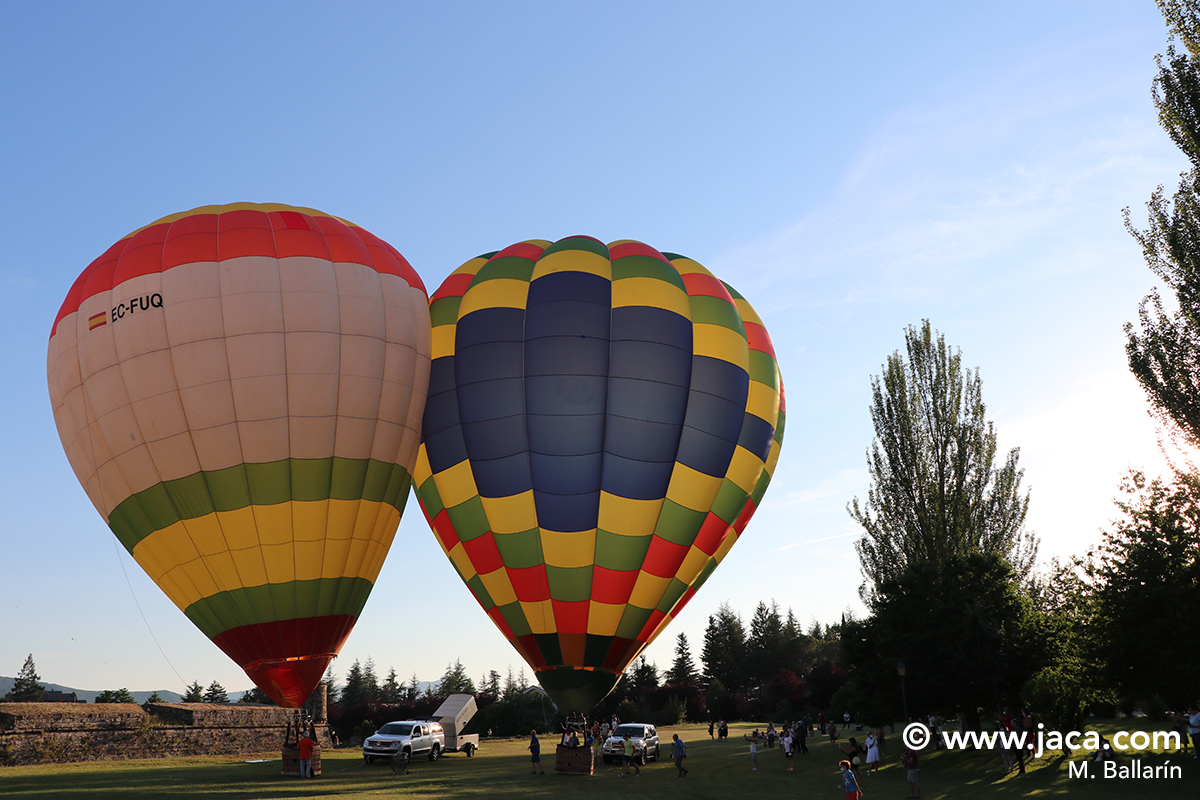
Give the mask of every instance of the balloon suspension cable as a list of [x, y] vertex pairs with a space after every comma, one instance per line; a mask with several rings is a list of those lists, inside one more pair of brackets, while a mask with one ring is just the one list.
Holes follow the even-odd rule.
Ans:
[[121, 548], [118, 546], [117, 539], [113, 536], [113, 543], [117, 558], [135, 604], [152, 639], [170, 668], [176, 675], [182, 685], [186, 686], [186, 682], [175, 668], [158, 641], [137, 599], [123, 561], [121, 557]]

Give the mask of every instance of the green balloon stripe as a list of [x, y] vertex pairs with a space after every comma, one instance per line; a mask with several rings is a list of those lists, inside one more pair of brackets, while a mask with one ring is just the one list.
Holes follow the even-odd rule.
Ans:
[[614, 282], [624, 279], [642, 277], [666, 281], [677, 287], [680, 291], [686, 293], [686, 287], [678, 271], [669, 264], [650, 256], [634, 255], [612, 260], [612, 278]]
[[424, 509], [430, 520], [436, 517], [443, 511], [445, 507], [438, 492], [434, 478], [431, 476], [417, 488], [417, 493], [420, 501]]
[[485, 281], [501, 279], [512, 279], [528, 283], [531, 279], [535, 262], [525, 258], [512, 256], [508, 256], [501, 258], [493, 259], [481, 267], [470, 283], [471, 288]]
[[584, 236], [573, 236], [556, 241], [545, 249], [539, 258], [540, 259], [557, 252], [573, 250], [577, 250], [594, 253], [605, 259], [610, 259], [610, 252], [608, 247], [600, 241]]
[[459, 308], [461, 304], [462, 297], [458, 295], [439, 298], [430, 304], [431, 327], [437, 327], [442, 325], [453, 324], [457, 323]]
[[183, 520], [199, 518], [216, 512], [231, 511], [254, 505], [275, 505], [291, 501], [364, 500], [386, 503], [403, 512], [411, 479], [405, 467], [367, 459], [328, 458], [324, 459], [288, 459], [271, 463], [244, 464], [220, 470], [204, 472], [157, 484], [126, 499], [115, 508], [108, 520], [110, 528], [130, 553], [143, 538]]
[[628, 536], [598, 529], [595, 552], [595, 565], [607, 569], [618, 571], [637, 571], [641, 569], [652, 538], [651, 536]]
[[512, 569], [521, 569], [533, 567], [544, 563], [539, 530], [535, 528], [523, 532], [494, 534], [494, 538], [501, 557], [506, 567]]
[[554, 600], [563, 601], [586, 601], [591, 598], [593, 569], [591, 566], [566, 568], [546, 565], [546, 571], [550, 595]]
[[344, 577], [270, 584], [223, 592], [198, 600], [185, 610], [186, 615], [209, 639], [239, 626], [325, 616], [344, 615], [358, 617], [373, 587], [372, 581], [359, 577]]
[[460, 541], [466, 542], [480, 537], [489, 532], [490, 526], [480, 496], [476, 494], [467, 500], [455, 506], [446, 509], [452, 525]]
[[690, 297], [691, 307], [691, 316], [694, 324], [711, 324], [727, 328], [738, 333], [742, 338], [746, 338], [744, 325], [736, 306], [723, 299], [704, 295], [694, 295]]

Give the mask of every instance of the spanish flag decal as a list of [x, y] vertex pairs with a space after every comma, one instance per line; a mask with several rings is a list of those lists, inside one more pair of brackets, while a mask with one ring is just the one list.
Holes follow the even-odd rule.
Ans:
[[105, 325], [107, 324], [107, 312], [103, 312], [89, 317], [88, 321], [89, 325], [89, 331]]

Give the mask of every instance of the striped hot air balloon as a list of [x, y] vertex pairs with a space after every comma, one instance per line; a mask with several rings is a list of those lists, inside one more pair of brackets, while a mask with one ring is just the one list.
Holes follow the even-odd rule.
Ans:
[[56, 424], [69, 461], [92, 502], [128, 551], [179, 608], [281, 706], [296, 707], [305, 701], [353, 628], [386, 555], [407, 498], [427, 389], [430, 341], [427, 293], [417, 274], [393, 247], [361, 228], [316, 210], [279, 205], [240, 204], [204, 207], [163, 218], [121, 239], [84, 270], [70, 290], [50, 333], [47, 375]]
[[627, 666], [688, 602], [733, 545], [761, 500], [779, 454], [784, 424], [783, 390], [771, 342], [759, 318], [745, 300], [695, 261], [628, 240], [605, 245], [584, 236], [555, 241], [526, 241], [471, 260], [450, 275], [432, 298], [433, 348], [430, 389], [414, 482], [421, 505], [442, 547], [482, 607], [535, 671], [540, 683], [562, 709], [587, 710], [611, 691]]

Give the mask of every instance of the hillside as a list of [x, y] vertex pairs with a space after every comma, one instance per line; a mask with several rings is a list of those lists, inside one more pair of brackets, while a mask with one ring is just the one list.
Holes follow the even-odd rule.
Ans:
[[[104, 690], [83, 690], [52, 683], [41, 681], [40, 683], [48, 690], [55, 690], [67, 693], [74, 692], [80, 700], [85, 700], [90, 703]], [[174, 703], [181, 701], [181, 695], [177, 692], [161, 689], [157, 691], [160, 698], [165, 702]], [[15, 683], [15, 677], [0, 676], [0, 698], [10, 691]], [[138, 705], [144, 703], [155, 691], [130, 691]], [[245, 692], [228, 692], [230, 702], [236, 702]]]

